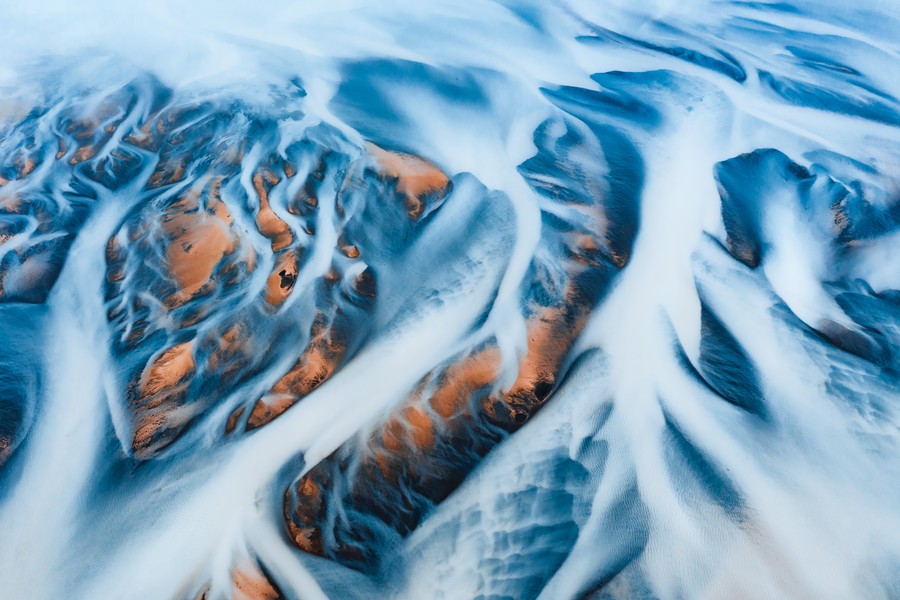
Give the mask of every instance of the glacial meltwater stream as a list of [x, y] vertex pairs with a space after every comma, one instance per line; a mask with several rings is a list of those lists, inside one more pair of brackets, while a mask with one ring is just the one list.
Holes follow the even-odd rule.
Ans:
[[0, 599], [667, 599], [898, 599], [900, 595], [900, 9], [894, 1], [705, 1], [543, 0], [256, 2], [63, 3], [51, 0], [5, 5], [0, 26]]

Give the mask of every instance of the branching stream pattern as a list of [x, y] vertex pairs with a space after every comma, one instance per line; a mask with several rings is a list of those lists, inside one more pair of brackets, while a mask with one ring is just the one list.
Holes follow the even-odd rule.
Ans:
[[252, 7], [160, 3], [152, 9], [91, 2], [86, 7], [24, 6], [10, 11], [0, 82], [0, 597], [98, 599], [451, 599], [900, 598], [900, 12], [891, 2], [646, 2], [518, 1], [336, 3], [328, 7], [289, 7], [265, 0]]

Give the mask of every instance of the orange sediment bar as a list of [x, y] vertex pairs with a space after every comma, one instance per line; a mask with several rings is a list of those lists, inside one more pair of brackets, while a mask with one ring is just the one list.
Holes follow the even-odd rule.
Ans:
[[444, 190], [449, 186], [449, 178], [436, 166], [418, 157], [412, 155], [385, 150], [374, 144], [366, 143], [366, 149], [375, 159], [383, 176], [397, 180], [397, 190], [406, 196], [407, 212], [409, 217], [415, 219], [421, 216], [424, 206], [421, 198], [427, 194]]
[[178, 292], [166, 301], [172, 307], [183, 304], [208, 285], [214, 285], [211, 279], [213, 271], [222, 258], [236, 249], [237, 239], [230, 227], [233, 221], [228, 209], [218, 196], [218, 185], [217, 181], [210, 186], [209, 200], [204, 208], [199, 205], [199, 194], [190, 191], [170, 206], [162, 220], [162, 228], [168, 236], [166, 254], [169, 270], [179, 288]]
[[293, 234], [287, 223], [279, 217], [272, 209], [269, 202], [269, 190], [280, 181], [270, 169], [264, 168], [257, 171], [253, 178], [253, 185], [259, 199], [259, 207], [257, 215], [257, 225], [260, 232], [263, 236], [270, 239], [272, 250], [276, 252], [288, 247], [293, 243]]
[[289, 251], [278, 255], [272, 271], [267, 279], [265, 297], [266, 302], [276, 307], [282, 304], [290, 295], [293, 289], [299, 270], [299, 251]]
[[[368, 537], [366, 519], [377, 519], [404, 536], [417, 526], [427, 507], [442, 501], [464, 478], [480, 459], [505, 437], [518, 429], [545, 404], [562, 376], [579, 335], [583, 332], [604, 281], [614, 268], [601, 258], [602, 241], [598, 232], [561, 236], [568, 248], [564, 277], [554, 284], [558, 294], [555, 301], [525, 300], [527, 345], [519, 360], [516, 375], [508, 389], [502, 389], [504, 378], [503, 355], [495, 340], [489, 339], [426, 375], [404, 401], [398, 405], [364, 441], [351, 441], [290, 485], [284, 497], [285, 520], [289, 536], [300, 549], [348, 563], [370, 565], [366, 554], [377, 551]], [[355, 467], [338, 466], [349, 455], [356, 456]], [[328, 519], [335, 511], [348, 516], [339, 523]], [[390, 507], [399, 504], [405, 507], [400, 513]], [[542, 286], [551, 282], [533, 282]]]
[[340, 338], [341, 333], [333, 329], [332, 325], [326, 325], [321, 315], [313, 324], [311, 331], [311, 341], [292, 368], [280, 379], [266, 395], [255, 403], [248, 419], [247, 431], [263, 426], [278, 416], [314, 390], [326, 380], [336, 371], [346, 354], [347, 346]]
[[184, 407], [183, 400], [185, 390], [196, 368], [193, 352], [193, 342], [186, 342], [175, 345], [161, 353], [147, 365], [137, 382], [130, 387], [131, 405], [135, 422], [131, 445], [136, 457], [148, 457], [168, 443], [168, 436], [177, 434], [192, 415], [188, 407]]
[[257, 564], [242, 564], [234, 567], [231, 574], [232, 580], [232, 600], [277, 600], [283, 597], [281, 593]]

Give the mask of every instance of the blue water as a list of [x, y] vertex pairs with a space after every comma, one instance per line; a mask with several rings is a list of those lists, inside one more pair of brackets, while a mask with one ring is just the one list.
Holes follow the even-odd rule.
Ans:
[[0, 598], [442, 598], [447, 599], [900, 598], [900, 87], [900, 11], [894, 2], [535, 2], [520, 0], [380, 4], [345, 0], [301, 7], [274, 2], [125, 5], [99, 0], [69, 6], [52, 0], [5, 7], [0, 47], [0, 291]]

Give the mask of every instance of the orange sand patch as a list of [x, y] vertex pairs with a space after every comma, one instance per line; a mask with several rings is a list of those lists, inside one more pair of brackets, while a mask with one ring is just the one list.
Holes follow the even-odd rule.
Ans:
[[397, 190], [407, 196], [407, 210], [409, 218], [419, 218], [424, 207], [421, 198], [427, 193], [440, 191], [447, 188], [449, 181], [448, 177], [435, 165], [412, 155], [385, 150], [371, 143], [367, 143], [365, 147], [368, 153], [376, 159], [382, 176], [397, 180]]
[[226, 422], [225, 431], [226, 435], [231, 433], [235, 430], [238, 421], [242, 415], [245, 409], [244, 407], [237, 407], [229, 416]]
[[232, 600], [276, 600], [282, 597], [279, 592], [260, 569], [253, 565], [245, 564], [232, 569], [232, 577], [233, 591]]
[[183, 381], [194, 372], [195, 366], [193, 355], [193, 341], [178, 344], [168, 349], [154, 359], [145, 369], [141, 376], [140, 389], [140, 398], [146, 399], [171, 389]]
[[489, 347], [474, 354], [451, 366], [445, 371], [441, 385], [431, 397], [430, 404], [437, 414], [443, 418], [447, 419], [464, 411], [469, 397], [474, 391], [491, 383], [498, 377], [500, 371], [501, 357], [499, 349], [495, 347]]
[[289, 246], [293, 241], [293, 234], [289, 226], [272, 209], [269, 202], [268, 193], [272, 186], [278, 183], [279, 179], [268, 169], [262, 169], [253, 176], [253, 185], [258, 195], [260, 204], [257, 216], [257, 225], [261, 234], [271, 240], [272, 251], [276, 252]]
[[162, 220], [162, 227], [170, 239], [166, 252], [169, 270], [180, 290], [166, 302], [171, 306], [178, 306], [189, 300], [209, 283], [213, 271], [224, 256], [235, 250], [235, 238], [230, 228], [232, 218], [225, 204], [213, 193], [206, 211], [199, 209], [197, 193], [190, 192], [174, 203]]
[[247, 429], [251, 430], [266, 424], [283, 413], [300, 399], [312, 392], [336, 371], [346, 352], [346, 347], [330, 338], [326, 330], [315, 332], [311, 342], [291, 369], [276, 383], [268, 394], [256, 402], [248, 420]]
[[278, 306], [282, 304], [292, 292], [298, 272], [298, 266], [299, 260], [296, 252], [287, 252], [278, 256], [272, 272], [267, 279], [265, 299], [267, 303], [273, 306]]

